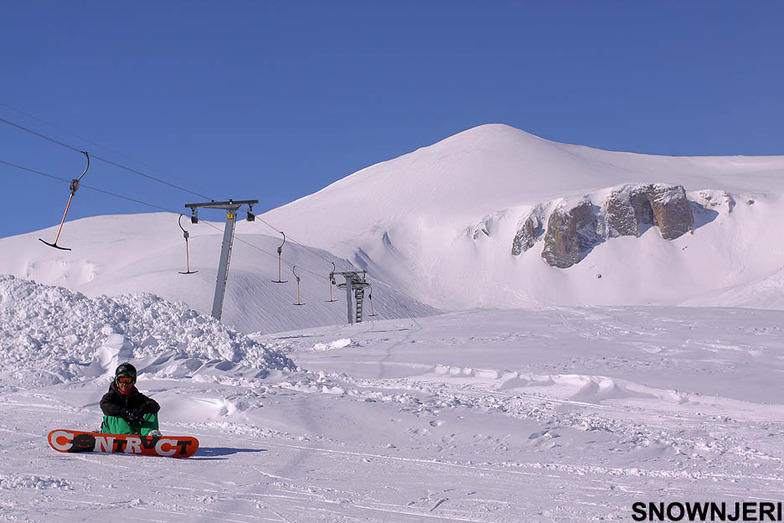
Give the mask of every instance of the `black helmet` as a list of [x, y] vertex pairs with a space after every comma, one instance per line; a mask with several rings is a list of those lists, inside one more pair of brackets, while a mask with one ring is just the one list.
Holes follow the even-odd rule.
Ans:
[[115, 381], [122, 376], [131, 377], [134, 383], [136, 382], [137, 374], [136, 368], [132, 364], [125, 362], [118, 366], [115, 372]]

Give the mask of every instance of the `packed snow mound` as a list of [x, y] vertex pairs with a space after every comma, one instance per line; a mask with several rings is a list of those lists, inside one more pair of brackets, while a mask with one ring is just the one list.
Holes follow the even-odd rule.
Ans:
[[227, 370], [243, 367], [253, 369], [256, 376], [263, 377], [271, 371], [295, 370], [296, 365], [279, 351], [272, 350], [206, 316], [199, 314], [182, 303], [171, 303], [151, 294], [124, 295], [113, 298], [102, 296], [93, 299], [63, 288], [44, 285], [7, 275], [0, 275], [0, 374], [6, 384], [44, 385], [101, 376], [112, 372], [118, 363], [129, 361], [135, 364], [141, 374], [153, 372], [162, 377], [191, 375], [208, 369]]

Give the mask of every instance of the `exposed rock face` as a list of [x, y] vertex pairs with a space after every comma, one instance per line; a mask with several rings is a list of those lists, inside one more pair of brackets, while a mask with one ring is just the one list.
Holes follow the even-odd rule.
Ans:
[[677, 238], [688, 232], [692, 232], [694, 225], [694, 219], [689, 201], [682, 186], [655, 184], [652, 188], [652, 194], [650, 202], [654, 215], [654, 223], [659, 227], [662, 237], [669, 240]]
[[556, 205], [547, 218], [546, 211], [550, 206], [538, 205], [521, 224], [512, 244], [512, 254], [518, 255], [534, 246], [537, 241], [544, 238], [543, 259], [553, 267], [566, 268], [580, 262], [593, 247], [609, 238], [621, 236], [639, 236], [652, 226], [658, 226], [662, 238], [672, 240], [694, 229], [694, 219], [692, 207], [682, 186], [662, 184], [626, 185], [612, 189], [599, 207], [587, 197], [575, 202], [562, 201]]
[[581, 261], [588, 252], [598, 243], [603, 241], [597, 232], [597, 222], [592, 203], [589, 199], [584, 199], [575, 205], [565, 204], [558, 205], [551, 214], [547, 224], [547, 232], [544, 240], [545, 244], [542, 254], [543, 259], [551, 266], [562, 268], [567, 268]]
[[547, 211], [545, 207], [540, 204], [535, 207], [518, 227], [518, 232], [513, 240], [512, 249], [512, 254], [516, 256], [529, 249], [534, 246], [537, 241], [542, 238], [545, 232], [545, 222]]
[[628, 236], [634, 236], [638, 237], [654, 223], [654, 214], [650, 203], [651, 185], [628, 185], [619, 188], [613, 189], [605, 202], [604, 209], [609, 237]]

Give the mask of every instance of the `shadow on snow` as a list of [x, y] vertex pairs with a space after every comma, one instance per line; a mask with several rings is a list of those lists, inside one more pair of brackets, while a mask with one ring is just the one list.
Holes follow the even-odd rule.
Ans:
[[266, 452], [267, 449], [234, 448], [226, 447], [200, 447], [191, 459], [198, 458], [217, 458], [242, 453], [247, 453]]

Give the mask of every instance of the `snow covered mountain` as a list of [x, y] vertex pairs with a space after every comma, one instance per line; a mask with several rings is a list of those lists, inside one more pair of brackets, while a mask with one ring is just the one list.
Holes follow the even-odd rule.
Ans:
[[[731, 305], [784, 308], [781, 284], [784, 251], [779, 240], [784, 232], [784, 157], [725, 157], [683, 158], [612, 152], [552, 142], [504, 125], [485, 125], [462, 133], [399, 158], [366, 168], [312, 195], [267, 213], [265, 218], [282, 225], [303, 242], [355, 262], [419, 301], [444, 309], [591, 304], [633, 305], [650, 304]], [[534, 208], [585, 198], [601, 203], [619, 185], [660, 183], [682, 185], [691, 201], [710, 216], [697, 217], [694, 232], [669, 241], [652, 229], [637, 238], [618, 237], [597, 246], [581, 263], [561, 270], [542, 262], [543, 243], [518, 256], [511, 255], [515, 238]]]
[[[780, 242], [784, 229], [784, 157], [723, 157], [683, 158], [612, 152], [552, 142], [504, 125], [482, 125], [396, 159], [365, 168], [316, 193], [264, 214], [258, 222], [238, 222], [223, 320], [244, 332], [274, 332], [346, 322], [345, 296], [327, 280], [334, 262], [339, 271], [355, 267], [368, 270], [373, 289], [373, 311], [381, 318], [401, 318], [428, 315], [440, 310], [534, 307], [553, 305], [720, 305], [784, 309], [784, 247]], [[185, 276], [185, 245], [174, 214], [159, 214], [96, 217], [67, 223], [60, 241], [74, 250], [57, 252], [36, 240], [55, 237], [55, 228], [0, 240], [0, 272], [68, 288], [91, 296], [151, 292], [172, 301], [182, 300], [202, 314], [211, 311], [223, 223], [189, 224], [192, 274]], [[682, 190], [695, 212], [689, 233], [665, 240], [659, 227], [642, 227], [633, 236], [614, 234], [606, 210], [611, 195], [659, 183]], [[554, 268], [547, 239], [529, 238], [530, 248], [520, 249], [519, 238], [534, 217], [545, 231], [555, 208], [568, 216], [575, 205], [587, 206], [596, 238], [584, 253]], [[274, 229], [282, 230], [290, 239], [283, 252], [283, 285], [271, 283], [279, 277], [276, 250], [282, 241]], [[305, 307], [293, 307], [297, 299], [296, 275], [301, 276], [300, 295]], [[585, 226], [561, 221], [565, 229]], [[327, 303], [331, 291], [338, 302]]]

